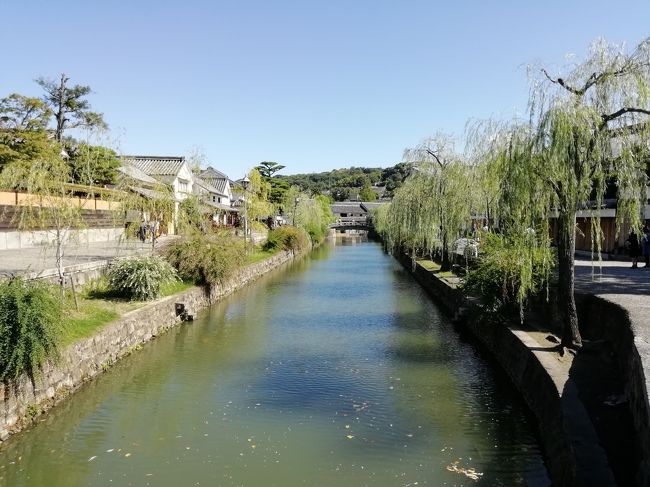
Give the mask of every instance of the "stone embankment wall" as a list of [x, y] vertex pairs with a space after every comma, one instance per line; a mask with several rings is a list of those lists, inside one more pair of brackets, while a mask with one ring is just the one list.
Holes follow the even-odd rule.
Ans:
[[510, 377], [537, 419], [544, 450], [551, 453], [546, 459], [548, 469], [553, 485], [562, 486], [573, 485], [575, 476], [575, 461], [573, 451], [565, 431], [560, 385], [549, 374], [536, 355], [532, 353], [522, 333], [505, 326], [494, 326], [480, 321], [478, 308], [464, 297], [461, 291], [419, 265], [412, 266], [410, 258], [400, 258], [401, 263], [410, 270], [415, 278], [451, 315], [456, 316], [463, 312], [462, 326], [468, 330], [480, 343], [488, 349]]
[[650, 352], [647, 342], [635, 335], [633, 321], [628, 311], [618, 304], [604, 297], [582, 294], [577, 296], [577, 303], [580, 319], [589, 324], [591, 336], [595, 336], [609, 344], [618, 368], [619, 374], [623, 381], [622, 386], [622, 395], [628, 403], [637, 437], [637, 443], [635, 450], [639, 452], [641, 457], [638, 471], [635, 476], [638, 485], [650, 485], [650, 410], [647, 385], [648, 380], [644, 372], [644, 366], [641, 355], [648, 357]]
[[190, 314], [208, 306], [266, 273], [293, 259], [295, 255], [291, 252], [282, 252], [266, 260], [246, 267], [223, 285], [215, 286], [211, 289], [195, 287], [181, 293], [152, 302], [136, 310], [127, 313], [118, 320], [107, 325], [94, 335], [76, 342], [64, 350], [56, 363], [47, 363], [38, 377], [33, 381], [27, 376], [22, 376], [15, 386], [7, 387], [0, 385], [0, 393], [4, 398], [0, 410], [0, 440], [4, 441], [31, 421], [35, 415], [50, 408], [85, 382], [107, 369], [111, 364], [135, 350], [142, 344], [181, 322], [177, 304], [182, 304]]
[[[553, 485], [564, 486], [582, 482], [585, 476], [578, 468], [590, 468], [578, 459], [572, 444], [575, 439], [575, 429], [582, 420], [576, 417], [575, 387], [566, 372], [554, 370], [555, 363], [548, 353], [539, 350], [539, 343], [533, 339], [527, 331], [515, 326], [496, 326], [480, 321], [480, 308], [456, 288], [419, 265], [412, 266], [410, 258], [400, 258], [402, 264], [411, 271], [418, 282], [453, 316], [463, 315], [460, 323], [484, 346], [488, 349], [510, 377], [537, 419], [541, 438], [546, 454], [546, 462]], [[591, 295], [577, 295], [577, 302], [580, 319], [589, 325], [590, 336], [609, 343], [623, 381], [621, 385], [623, 396], [628, 403], [637, 436], [637, 443], [633, 449], [639, 453], [638, 471], [634, 473], [636, 485], [650, 485], [650, 412], [647, 383], [640, 354], [650, 354], [646, 343], [634, 336], [634, 324], [627, 310], [617, 304], [602, 297]]]

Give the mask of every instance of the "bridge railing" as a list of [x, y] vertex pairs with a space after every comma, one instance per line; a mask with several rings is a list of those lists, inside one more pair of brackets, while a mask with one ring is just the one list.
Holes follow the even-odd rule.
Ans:
[[336, 219], [337, 220], [330, 225], [331, 228], [344, 227], [369, 227], [370, 225], [369, 221], [368, 221], [367, 217], [341, 217]]

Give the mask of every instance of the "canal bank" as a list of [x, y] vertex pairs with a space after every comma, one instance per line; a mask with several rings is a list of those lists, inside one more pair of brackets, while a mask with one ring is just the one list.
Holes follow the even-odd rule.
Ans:
[[22, 376], [12, 385], [0, 384], [0, 394], [3, 398], [0, 410], [0, 443], [30, 424], [39, 416], [73, 393], [82, 385], [108, 369], [120, 359], [140, 349], [142, 345], [182, 322], [187, 315], [191, 316], [251, 282], [259, 277], [306, 253], [295, 254], [291, 251], [283, 251], [267, 259], [243, 268], [225, 283], [209, 287], [195, 287], [177, 294], [157, 300], [125, 314], [115, 321], [108, 324], [92, 336], [79, 340], [67, 347], [56, 361], [49, 361], [44, 364], [36, 377]]
[[475, 347], [460, 339], [452, 323], [404, 269], [374, 242], [335, 242], [253, 282], [198, 313], [192, 325], [176, 327], [113, 366], [21, 434], [9, 439], [0, 451], [0, 485], [150, 485], [343, 486], [470, 485], [501, 486], [548, 485], [533, 419], [501, 371], [492, 369]]
[[547, 465], [554, 485], [583, 486], [634, 485], [648, 485], [646, 444], [647, 414], [643, 373], [629, 328], [629, 316], [619, 307], [607, 305], [594, 296], [580, 296], [580, 317], [586, 325], [586, 348], [575, 357], [571, 354], [559, 355], [555, 344], [549, 340], [549, 331], [516, 324], [496, 325], [481, 319], [481, 308], [477, 301], [466, 298], [454, 283], [429, 271], [419, 264], [412, 265], [410, 258], [402, 256], [399, 260], [428, 292], [458, 320], [459, 324], [484, 346], [507, 373], [536, 417], [546, 456]]

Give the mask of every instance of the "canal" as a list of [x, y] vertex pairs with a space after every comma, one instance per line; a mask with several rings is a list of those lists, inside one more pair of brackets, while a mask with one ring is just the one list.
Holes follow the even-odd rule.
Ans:
[[450, 322], [405, 271], [374, 242], [339, 244], [322, 246], [310, 256], [268, 276], [200, 314], [195, 322], [177, 327], [119, 363], [51, 411], [34, 426], [6, 442], [0, 451], [0, 484], [12, 486], [199, 486], [364, 486], [467, 485], [506, 486], [545, 483], [546, 475], [533, 421], [505, 378], [470, 344], [462, 340]]

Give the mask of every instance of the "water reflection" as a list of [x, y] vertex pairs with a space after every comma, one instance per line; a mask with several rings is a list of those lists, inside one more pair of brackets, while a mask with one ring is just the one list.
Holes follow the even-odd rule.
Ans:
[[478, 485], [523, 485], [524, 479], [546, 477], [535, 437], [523, 407], [505, 382], [490, 371], [471, 346], [459, 340], [452, 326], [404, 271], [375, 244], [338, 241], [336, 246], [323, 246], [310, 257], [268, 277], [202, 313], [194, 323], [174, 329], [118, 365], [57, 408], [31, 430], [10, 440], [0, 452], [0, 474], [3, 485], [281, 485], [459, 485], [474, 482], [445, 468], [456, 460], [483, 473]]

